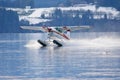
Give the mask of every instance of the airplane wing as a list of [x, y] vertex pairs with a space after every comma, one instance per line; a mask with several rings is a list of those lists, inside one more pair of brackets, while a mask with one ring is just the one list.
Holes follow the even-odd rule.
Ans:
[[[89, 26], [74, 26], [60, 27], [61, 26], [57, 27], [52, 27], [54, 26], [50, 27], [51, 28], [53, 28], [60, 32], [73, 31], [79, 30], [82, 29], [89, 29], [91, 27]], [[22, 29], [35, 30], [44, 32], [48, 32], [49, 27], [48, 29], [48, 27], [44, 27], [34, 26], [21, 26]]]
[[72, 27], [71, 25], [70, 30], [70, 31], [74, 31], [82, 29], [89, 29], [91, 27], [89, 26], [74, 26]]
[[41, 32], [46, 32], [46, 29], [44, 27], [34, 26], [21, 26], [22, 29], [32, 30], [43, 31]]
[[61, 27], [59, 28], [65, 32], [68, 31], [74, 31], [82, 29], [89, 29], [91, 27], [89, 26], [68, 26], [66, 27], [67, 26], [61, 28]]

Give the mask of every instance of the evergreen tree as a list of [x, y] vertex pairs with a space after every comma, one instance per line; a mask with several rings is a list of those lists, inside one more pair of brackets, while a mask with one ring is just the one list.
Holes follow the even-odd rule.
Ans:
[[0, 16], [0, 32], [5, 32], [3, 33], [10, 32], [19, 32], [20, 28], [19, 27], [19, 20], [17, 12], [12, 11], [10, 10], [6, 10], [2, 8], [1, 10], [0, 8], [0, 13], [1, 11]]
[[58, 18], [62, 18], [62, 13], [61, 9], [55, 9], [54, 13], [53, 14], [53, 18], [58, 19]]

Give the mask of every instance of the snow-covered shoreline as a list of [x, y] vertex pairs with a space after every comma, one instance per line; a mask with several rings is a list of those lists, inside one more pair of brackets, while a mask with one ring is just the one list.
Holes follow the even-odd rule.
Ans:
[[[43, 15], [44, 13], [45, 17], [50, 17], [52, 13], [53, 13], [55, 9], [60, 9], [62, 11], [83, 11], [81, 10], [86, 11], [90, 10], [94, 15], [94, 18], [97, 19], [101, 18], [103, 15], [101, 14], [100, 18], [96, 13], [102, 13], [108, 15], [109, 17], [109, 15], [113, 17], [111, 18], [114, 18], [119, 17], [120, 13], [120, 12], [115, 9], [116, 8], [110, 7], [96, 7], [96, 5], [95, 5], [85, 4], [87, 5], [84, 5], [80, 6], [82, 5], [77, 5], [69, 7], [56, 7], [42, 8], [41, 8], [26, 9], [25, 7], [25, 9], [19, 8], [7, 8], [10, 10], [17, 11], [20, 16], [19, 17], [20, 20], [25, 20], [29, 21], [30, 24], [35, 24], [43, 22], [50, 21], [49, 19], [45, 20], [47, 19], [43, 19], [42, 20], [41, 15]], [[39, 17], [39, 21], [38, 19]]]

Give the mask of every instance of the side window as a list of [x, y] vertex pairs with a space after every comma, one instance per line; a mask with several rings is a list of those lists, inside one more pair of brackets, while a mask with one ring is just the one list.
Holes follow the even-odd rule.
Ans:
[[62, 33], [62, 29], [57, 27], [56, 29], [55, 27], [56, 30]]

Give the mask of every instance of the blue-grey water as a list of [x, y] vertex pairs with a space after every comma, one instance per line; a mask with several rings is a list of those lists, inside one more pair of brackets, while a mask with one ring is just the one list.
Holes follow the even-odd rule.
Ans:
[[38, 44], [36, 40], [41, 39], [45, 36], [44, 34], [40, 33], [3, 33], [0, 34], [0, 80], [120, 80], [120, 33], [118, 32], [92, 32], [88, 33], [87, 32], [79, 33], [72, 33], [71, 36], [72, 40], [63, 42], [65, 43], [63, 47], [50, 46], [42, 48], [40, 44]]

